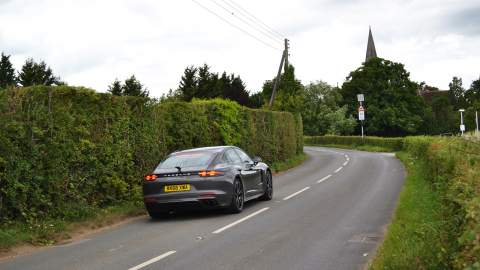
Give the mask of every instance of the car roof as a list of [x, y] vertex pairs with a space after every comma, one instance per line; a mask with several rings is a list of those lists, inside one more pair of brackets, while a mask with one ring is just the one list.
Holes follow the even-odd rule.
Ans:
[[178, 151], [176, 151], [173, 153], [172, 154], [184, 153], [191, 152], [199, 152], [203, 151], [208, 152], [214, 152], [216, 153], [221, 152], [226, 149], [229, 148], [233, 147], [231, 146], [212, 146], [210, 147], [205, 147], [195, 148]]

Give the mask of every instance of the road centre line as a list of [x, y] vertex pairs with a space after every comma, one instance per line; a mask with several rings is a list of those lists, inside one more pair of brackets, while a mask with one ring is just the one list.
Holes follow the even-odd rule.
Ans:
[[330, 173], [329, 175], [328, 175], [317, 181], [317, 183], [320, 183], [326, 180], [332, 176]]
[[339, 171], [343, 169], [343, 167], [340, 167], [334, 171], [334, 173], [338, 173]]
[[269, 207], [265, 207], [253, 213], [227, 225], [223, 227], [212, 232], [213, 234], [217, 234], [222, 232], [236, 225], [261, 213], [269, 209]]
[[171, 250], [158, 256], [151, 259], [138, 265], [128, 269], [129, 270], [137, 270], [142, 268], [153, 263], [158, 262], [158, 261], [163, 259], [177, 252], [175, 250]]
[[310, 189], [310, 187], [306, 187], [302, 189], [282, 199], [284, 200], [284, 201], [289, 199], [309, 189]]
[[346, 166], [348, 163], [348, 161], [345, 161], [343, 164], [343, 166]]

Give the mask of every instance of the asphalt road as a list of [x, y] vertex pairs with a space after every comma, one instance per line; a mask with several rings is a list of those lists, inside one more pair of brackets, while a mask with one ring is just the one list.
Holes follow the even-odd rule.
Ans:
[[400, 162], [391, 154], [374, 153], [313, 147], [306, 147], [305, 152], [311, 157], [303, 165], [274, 177], [274, 200], [267, 202], [254, 201], [246, 204], [243, 212], [235, 215], [218, 212], [196, 213], [177, 215], [162, 221], [153, 221], [146, 217], [110, 230], [91, 235], [86, 238], [66, 245], [54, 246], [31, 254], [0, 262], [0, 269], [103, 269], [123, 269], [127, 270], [146, 269], [297, 269], [362, 269], [373, 254], [392, 215], [404, 178], [404, 169]]

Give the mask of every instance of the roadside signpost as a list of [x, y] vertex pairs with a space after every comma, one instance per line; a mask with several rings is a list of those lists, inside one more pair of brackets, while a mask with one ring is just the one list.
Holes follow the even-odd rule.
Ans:
[[358, 94], [357, 97], [357, 99], [360, 104], [359, 108], [358, 109], [358, 119], [360, 120], [361, 124], [361, 134], [363, 140], [364, 136], [363, 122], [365, 119], [365, 110], [363, 106], [364, 99], [364, 95], [362, 94]]

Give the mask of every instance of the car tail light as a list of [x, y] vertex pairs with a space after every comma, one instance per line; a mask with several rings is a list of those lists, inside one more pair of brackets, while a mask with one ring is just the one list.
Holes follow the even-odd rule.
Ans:
[[149, 174], [144, 176], [144, 180], [149, 181], [153, 181], [157, 179], [157, 175], [153, 174]]
[[218, 171], [214, 170], [209, 170], [211, 171], [201, 171], [199, 172], [199, 176], [204, 177], [214, 176], [218, 176], [223, 175], [223, 172]]

